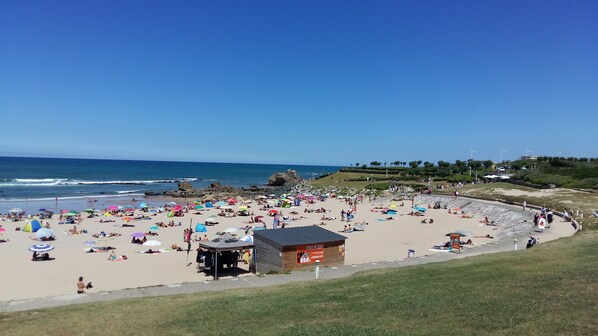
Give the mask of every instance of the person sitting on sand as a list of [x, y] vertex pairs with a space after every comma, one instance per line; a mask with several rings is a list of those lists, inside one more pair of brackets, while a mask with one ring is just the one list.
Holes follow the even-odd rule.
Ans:
[[112, 261], [116, 260], [117, 258], [114, 253], [114, 251], [111, 251], [109, 256], [107, 260]]

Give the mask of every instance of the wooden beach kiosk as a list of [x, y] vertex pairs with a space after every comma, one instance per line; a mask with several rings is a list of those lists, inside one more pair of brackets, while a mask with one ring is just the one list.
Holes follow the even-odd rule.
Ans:
[[300, 269], [313, 268], [317, 260], [323, 266], [344, 265], [344, 246], [346, 237], [317, 226], [306, 226], [302, 227], [254, 231], [254, 236], [256, 271], [261, 273], [274, 272], [281, 272]]

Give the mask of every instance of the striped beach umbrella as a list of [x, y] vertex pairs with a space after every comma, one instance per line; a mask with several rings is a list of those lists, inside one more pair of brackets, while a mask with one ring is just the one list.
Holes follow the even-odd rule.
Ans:
[[34, 252], [48, 252], [54, 249], [55, 248], [51, 245], [47, 244], [37, 244], [29, 247], [29, 251]]

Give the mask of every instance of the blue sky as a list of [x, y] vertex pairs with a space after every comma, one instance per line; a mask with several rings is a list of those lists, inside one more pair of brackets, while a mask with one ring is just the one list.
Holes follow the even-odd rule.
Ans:
[[598, 157], [598, 1], [123, 1], [4, 1], [0, 2], [0, 107], [3, 128], [0, 132], [0, 155], [226, 162], [279, 163], [347, 165], [355, 162], [387, 161], [479, 159], [510, 159], [529, 154]]

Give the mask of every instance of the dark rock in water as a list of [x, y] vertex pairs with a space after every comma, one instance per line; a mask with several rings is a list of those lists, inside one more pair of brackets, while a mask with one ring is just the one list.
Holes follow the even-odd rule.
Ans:
[[189, 182], [179, 182], [178, 185], [178, 190], [184, 192], [191, 191], [194, 189], [191, 183]]
[[296, 171], [290, 169], [283, 173], [275, 173], [271, 175], [268, 181], [268, 185], [271, 186], [282, 186], [289, 183], [296, 183], [300, 182], [300, 179]]
[[208, 188], [209, 189], [214, 189], [218, 190], [222, 189], [222, 187], [221, 183], [217, 182], [213, 182], [213, 184], [212, 182]]
[[157, 192], [148, 191], [148, 192], [143, 193], [147, 196], [159, 196], [163, 195], [163, 193]]

